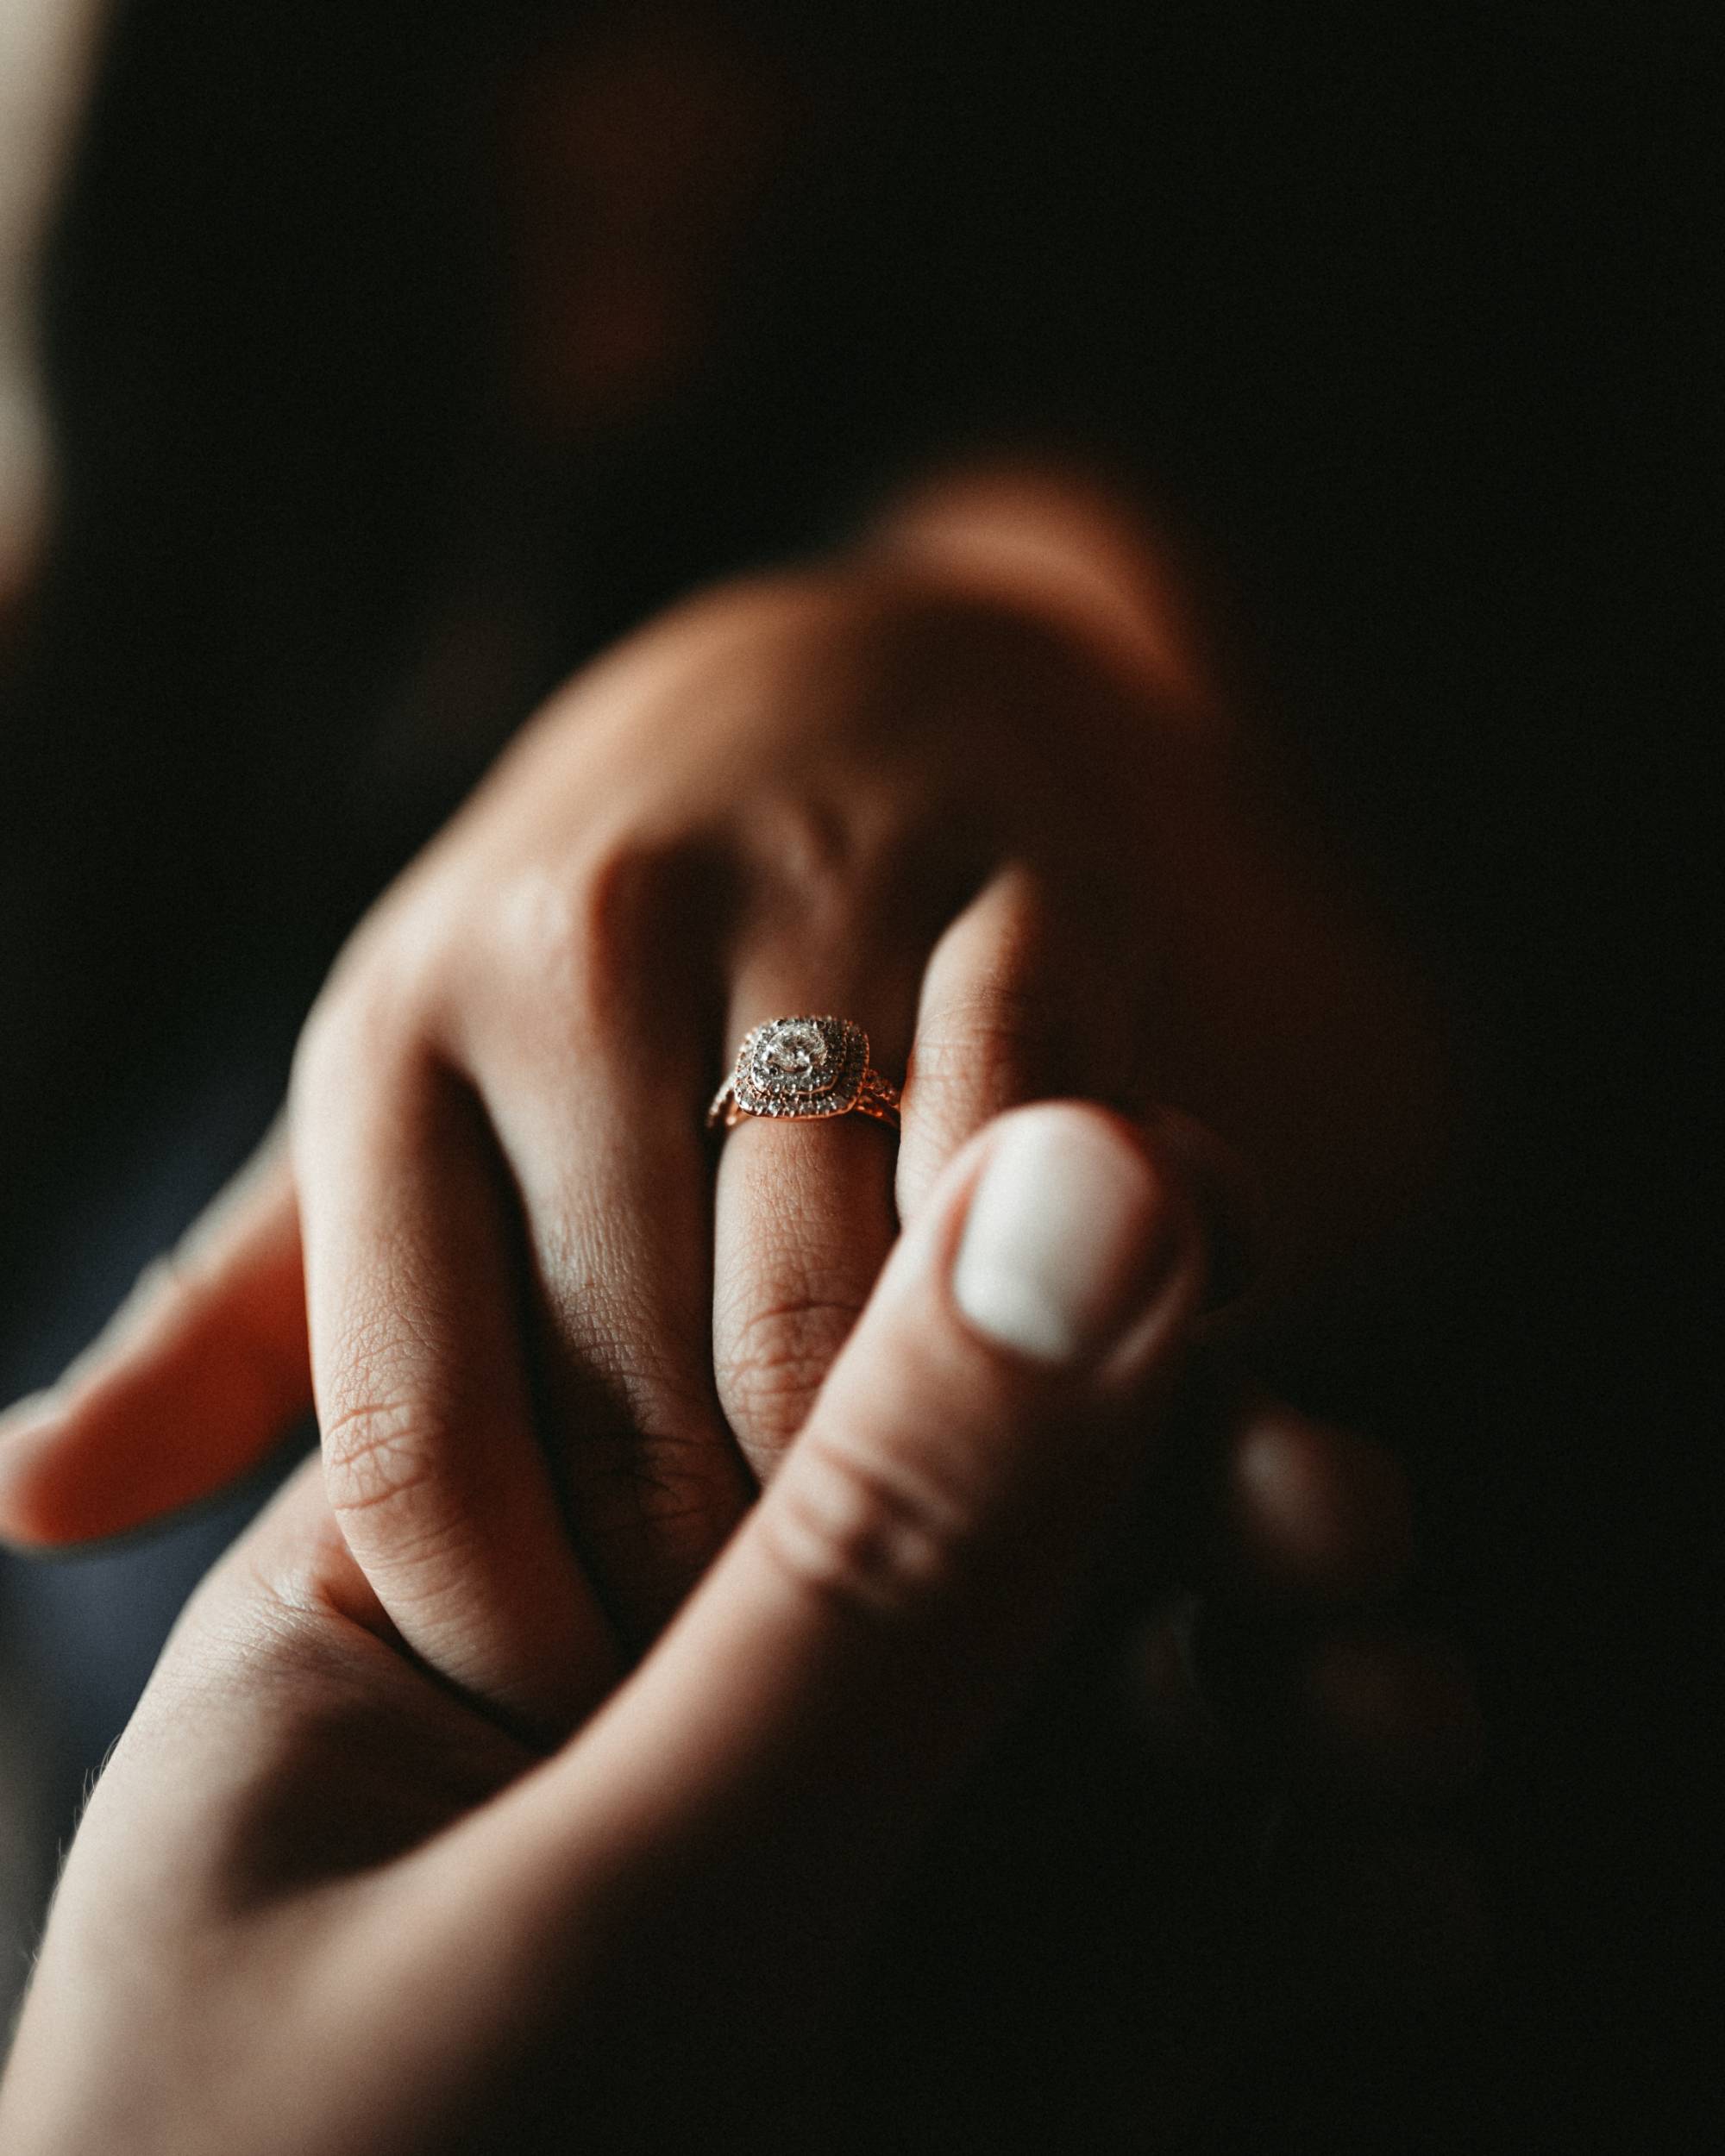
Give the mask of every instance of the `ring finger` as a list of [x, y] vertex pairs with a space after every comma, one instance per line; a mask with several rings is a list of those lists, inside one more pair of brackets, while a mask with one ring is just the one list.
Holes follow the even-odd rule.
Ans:
[[[714, 1368], [725, 1417], [757, 1478], [767, 1480], [794, 1438], [834, 1358], [859, 1315], [896, 1234], [894, 1139], [889, 1127], [865, 1113], [850, 1112], [819, 1118], [742, 1116], [724, 1140], [717, 1187], [713, 1326]], [[735, 1039], [768, 1018], [837, 1013], [867, 1030], [870, 1063], [888, 1078], [901, 1068], [914, 1000], [915, 959], [903, 954], [838, 955], [825, 963], [806, 948], [770, 950], [748, 961], [738, 974], [731, 1014]], [[818, 1036], [787, 1033], [777, 1047], [790, 1062], [825, 1054]]]

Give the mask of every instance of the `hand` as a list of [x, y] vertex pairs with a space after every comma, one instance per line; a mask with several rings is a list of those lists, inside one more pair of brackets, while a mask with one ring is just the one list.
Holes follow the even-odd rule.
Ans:
[[[728, 589], [673, 614], [576, 681], [360, 931], [315, 1014], [295, 1073], [291, 1143], [198, 1233], [60, 1389], [21, 1417], [0, 1474], [0, 1520], [20, 1539], [47, 1544], [116, 1531], [199, 1494], [250, 1462], [316, 1391], [332, 1505], [354, 1551], [405, 1640], [448, 1678], [543, 1733], [568, 1728], [589, 1702], [574, 1672], [626, 1663], [690, 1588], [797, 1430], [886, 1253], [955, 1148], [996, 1109], [1058, 1090], [1204, 1114], [1257, 1174], [1272, 1281], [1312, 1271], [1402, 1201], [1429, 1162], [1442, 1108], [1425, 1012], [1377, 936], [1267, 813], [1202, 676], [1153, 548], [1068, 490], [1024, 502], [950, 487], [904, 515], [870, 549], [821, 571]], [[742, 1127], [725, 1142], [715, 1203], [699, 1113], [737, 1037], [762, 1017], [799, 1008], [844, 1010], [869, 1025], [879, 1067], [907, 1070], [901, 1153], [863, 1122]], [[578, 1564], [553, 1498], [576, 1524]]]
[[[422, 1667], [354, 1561], [313, 1469], [304, 1470], [195, 1597], [90, 1806], [63, 1881], [0, 2100], [0, 2137], [11, 2156], [123, 2147], [141, 2156], [354, 2149], [395, 2156], [488, 2147], [680, 2147], [793, 2131], [820, 2090], [853, 1958], [926, 1828], [1067, 1628], [1164, 1441], [1157, 1432], [1193, 1334], [1208, 1260], [1176, 1171], [1099, 1111], [1055, 1105], [997, 1122], [950, 1163], [901, 1241], [781, 1474], [656, 1648], [577, 1735], [548, 1757]], [[1263, 1585], [1308, 1590], [1341, 1554], [1274, 1535], [1275, 1504], [1241, 1546]], [[1288, 1481], [1302, 1440], [1283, 1431], [1241, 1473]], [[1382, 1519], [1352, 1557], [1384, 1564]], [[608, 1674], [593, 1661], [576, 1681], [596, 1695]]]
[[[1170, 1385], [1201, 1295], [1205, 1263], [1190, 1212], [1124, 1126], [1093, 1111], [1053, 1106], [997, 1125], [955, 1162], [900, 1245], [785, 1470], [655, 1651], [578, 1737], [545, 1760], [418, 1665], [351, 1557], [315, 1475], [303, 1472], [196, 1597], [91, 1803], [62, 1886], [0, 2104], [0, 2140], [18, 2156], [84, 2149], [412, 2152], [554, 2142], [577, 2126], [598, 2146], [670, 2147], [775, 2116], [787, 2103], [848, 1958], [925, 1823], [1058, 1634], [1145, 1449], [1141, 1408]], [[607, 1672], [590, 1659], [577, 1683], [597, 1692]]]

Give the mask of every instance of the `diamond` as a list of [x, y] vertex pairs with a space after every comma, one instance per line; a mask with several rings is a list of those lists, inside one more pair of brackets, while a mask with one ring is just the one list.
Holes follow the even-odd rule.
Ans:
[[771, 1020], [757, 1028], [742, 1045], [733, 1081], [737, 1103], [747, 1113], [808, 1117], [844, 1113], [855, 1105], [867, 1064], [869, 1045], [866, 1035], [851, 1022], [834, 1017], [796, 1016]]
[[793, 1078], [807, 1076], [831, 1061], [831, 1049], [819, 1027], [810, 1021], [789, 1020], [770, 1026], [758, 1053], [757, 1062], [768, 1071]]

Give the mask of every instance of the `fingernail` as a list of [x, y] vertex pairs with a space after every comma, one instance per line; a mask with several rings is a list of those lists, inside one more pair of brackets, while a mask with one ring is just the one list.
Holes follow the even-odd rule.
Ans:
[[1095, 1112], [1060, 1105], [1024, 1111], [1008, 1118], [997, 1138], [972, 1199], [952, 1277], [954, 1299], [967, 1322], [984, 1337], [1031, 1360], [1050, 1365], [1071, 1364], [1098, 1354], [1142, 1311], [1154, 1283], [1150, 1276], [1155, 1257], [1172, 1258], [1159, 1192], [1143, 1157]]

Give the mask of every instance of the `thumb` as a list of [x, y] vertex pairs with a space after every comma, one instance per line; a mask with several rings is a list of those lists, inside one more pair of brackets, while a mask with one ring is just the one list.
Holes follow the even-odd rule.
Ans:
[[580, 1739], [474, 1827], [497, 1833], [483, 1890], [559, 1921], [550, 1872], [580, 1909], [615, 1911], [639, 1934], [692, 1925], [760, 1972], [798, 1960], [837, 1923], [865, 1919], [922, 1822], [1056, 1641], [1156, 1420], [1143, 1409], [1170, 1380], [1204, 1287], [1201, 1242], [1185, 1198], [1132, 1126], [1092, 1107], [1053, 1103], [1000, 1117], [957, 1156], [897, 1249], [780, 1475], [659, 1647]]
[[0, 1539], [41, 1550], [122, 1533], [211, 1493], [254, 1463], [311, 1403], [298, 1202], [286, 1147], [273, 1135], [200, 1219], [173, 1253], [149, 1267], [110, 1324], [52, 1389], [23, 1401], [0, 1419]]

